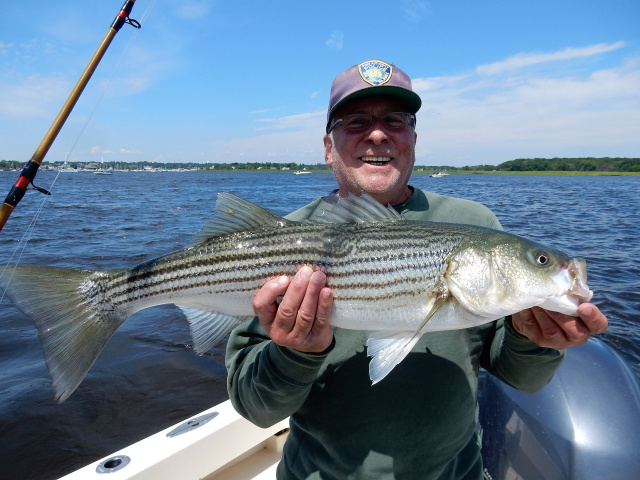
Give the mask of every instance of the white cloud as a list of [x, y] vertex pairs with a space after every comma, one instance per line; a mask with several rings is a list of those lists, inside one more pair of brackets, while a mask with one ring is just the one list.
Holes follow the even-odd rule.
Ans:
[[184, 19], [196, 19], [204, 17], [209, 13], [211, 6], [211, 2], [205, 0], [201, 1], [189, 0], [182, 0], [178, 5], [176, 11], [178, 16]]
[[318, 111], [296, 115], [291, 115], [279, 118], [263, 119], [258, 121], [267, 125], [257, 130], [261, 133], [255, 136], [239, 138], [216, 142], [211, 157], [214, 161], [222, 159], [226, 162], [241, 161], [263, 161], [266, 155], [273, 161], [278, 162], [318, 163], [324, 161], [322, 137], [324, 130], [324, 120], [326, 113], [322, 111]]
[[426, 16], [428, 16], [431, 12], [431, 7], [430, 3], [425, 1], [419, 0], [402, 0], [400, 4], [402, 12], [411, 20], [416, 21], [422, 20]]
[[[533, 65], [533, 56], [522, 54], [494, 64], [504, 66], [492, 69], [492, 76], [485, 76], [481, 67], [466, 75], [416, 79], [412, 84], [423, 100], [423, 106], [418, 115], [418, 163], [461, 165], [488, 163], [493, 164], [519, 157], [578, 156], [637, 156], [640, 144], [640, 59], [631, 60], [617, 67], [597, 70], [579, 76], [574, 69], [563, 69], [563, 61], [591, 55], [608, 50], [603, 45], [579, 49], [567, 49], [555, 54], [535, 54], [535, 62], [556, 61], [556, 68], [547, 74], [531, 73], [528, 69], [518, 70], [515, 65]], [[530, 58], [532, 62], [522, 62], [522, 58]], [[609, 52], [618, 44], [609, 45]]]
[[113, 78], [104, 78], [101, 82], [101, 89], [107, 91], [110, 97], [125, 97], [149, 90], [158, 82], [164, 80], [171, 72], [180, 67], [180, 62], [177, 47], [165, 48], [155, 51], [148, 48], [136, 46], [129, 48], [122, 66], [118, 68], [117, 73]]
[[477, 67], [477, 73], [483, 75], [495, 75], [535, 65], [589, 57], [600, 54], [605, 53], [621, 48], [626, 44], [620, 41], [612, 44], [600, 44], [584, 47], [571, 47], [558, 51], [550, 53], [521, 53], [511, 57], [503, 61]]
[[326, 114], [324, 111], [318, 111], [306, 113], [286, 116], [278, 118], [257, 119], [257, 121], [268, 125], [260, 127], [259, 126], [258, 131], [269, 130], [281, 130], [286, 129], [298, 131], [307, 129], [311, 125], [315, 126], [318, 122], [318, 119], [323, 119]]
[[51, 115], [61, 98], [66, 98], [70, 88], [69, 83], [64, 79], [57, 77], [48, 78], [38, 75], [31, 75], [17, 84], [0, 84], [0, 112], [9, 117], [18, 118], [46, 117]]
[[337, 31], [332, 33], [330, 38], [324, 43], [331, 48], [338, 50], [341, 50], [343, 47], [344, 39], [344, 35], [341, 31]]

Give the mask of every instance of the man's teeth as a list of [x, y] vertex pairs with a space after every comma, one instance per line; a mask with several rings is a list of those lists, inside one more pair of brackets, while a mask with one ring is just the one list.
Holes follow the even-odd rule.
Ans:
[[361, 157], [361, 160], [366, 163], [371, 164], [378, 165], [382, 165], [390, 161], [392, 159], [389, 157], [381, 157], [377, 156], [375, 157]]

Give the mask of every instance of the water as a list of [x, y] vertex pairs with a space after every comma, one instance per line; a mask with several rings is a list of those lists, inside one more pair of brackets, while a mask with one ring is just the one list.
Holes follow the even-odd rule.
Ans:
[[[0, 305], [0, 479], [54, 479], [227, 399], [223, 345], [199, 357], [193, 353], [186, 320], [175, 306], [155, 307], [132, 316], [114, 335], [78, 389], [62, 404], [55, 404], [35, 327], [5, 299]], [[20, 262], [91, 268], [111, 268], [132, 265], [182, 247], [204, 224], [220, 191], [233, 193], [282, 215], [337, 187], [331, 173], [296, 176], [291, 173], [173, 173], [117, 172], [110, 177], [78, 172], [59, 176]], [[640, 326], [636, 318], [640, 305], [640, 177], [601, 177], [456, 175], [435, 179], [416, 174], [411, 184], [436, 192], [481, 201], [496, 213], [505, 229], [585, 258], [589, 268], [589, 285], [595, 292], [594, 300], [611, 320], [609, 330], [601, 336], [627, 360], [640, 380]], [[8, 262], [44, 196], [29, 191], [0, 234], [0, 269]], [[5, 195], [18, 176], [17, 172], [0, 172], [0, 194]], [[47, 188], [56, 175], [41, 171], [35, 183]]]

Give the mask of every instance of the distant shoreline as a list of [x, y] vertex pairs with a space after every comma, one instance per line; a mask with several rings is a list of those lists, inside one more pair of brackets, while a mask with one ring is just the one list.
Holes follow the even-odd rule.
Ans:
[[[451, 175], [465, 175], [469, 174], [490, 175], [538, 175], [583, 176], [640, 176], [640, 172], [604, 172], [582, 171], [448, 171], [447, 173]], [[429, 174], [433, 172], [419, 171], [414, 171], [413, 174]]]
[[[471, 171], [467, 170], [463, 171], [450, 171], [446, 172], [450, 175], [542, 175], [565, 176], [640, 176], [640, 172], [610, 172], [588, 171]], [[294, 174], [294, 171], [288, 172], [275, 170], [255, 169], [218, 169], [214, 170], [203, 169], [199, 170], [182, 171], [179, 173], [263, 173], [267, 174], [272, 173], [281, 173]], [[429, 175], [433, 173], [432, 171], [418, 170], [414, 170], [412, 174], [419, 175]], [[328, 173], [332, 173], [332, 170], [312, 170], [308, 172], [317, 174]], [[149, 173], [171, 173], [180, 172], [177, 170], [165, 170], [161, 171], [155, 171]], [[120, 173], [141, 172], [136, 170], [118, 170], [113, 173]], [[81, 170], [77, 173], [92, 173], [92, 170]], [[4, 170], [0, 169], [0, 172], [20, 172], [15, 170]], [[57, 172], [54, 170], [43, 170], [46, 172]]]
[[[640, 176], [640, 172], [604, 172], [582, 171], [467, 171], [450, 171], [446, 172], [451, 175], [535, 175], [550, 175], [573, 176]], [[218, 169], [214, 170], [198, 170], [198, 172], [216, 173], [220, 172], [227, 173], [289, 173], [293, 174], [295, 172], [287, 172], [270, 170], [246, 169], [239, 170], [225, 169], [226, 170]], [[412, 174], [421, 175], [430, 175], [434, 172], [423, 170], [414, 170]], [[332, 173], [332, 170], [311, 170], [310, 173]]]
[[[419, 174], [439, 172], [451, 174], [507, 174], [530, 175], [563, 175], [636, 176], [640, 175], [640, 158], [616, 157], [591, 157], [555, 158], [522, 158], [503, 162], [497, 165], [470, 165], [462, 167], [456, 167], [444, 165], [414, 165], [414, 173]], [[54, 162], [43, 162], [41, 170], [89, 171], [99, 170], [118, 171], [142, 171], [149, 172], [172, 171], [265, 172], [315, 173], [332, 172], [331, 168], [323, 162], [312, 164], [299, 164], [295, 162], [280, 163], [270, 162], [219, 163], [175, 162], [164, 163], [143, 161], [135, 162], [68, 162], [56, 161]], [[15, 160], [0, 160], [0, 169], [22, 170], [23, 165]]]

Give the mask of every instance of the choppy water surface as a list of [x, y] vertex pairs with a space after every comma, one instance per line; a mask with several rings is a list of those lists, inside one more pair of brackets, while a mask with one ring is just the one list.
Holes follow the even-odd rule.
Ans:
[[[116, 333], [75, 393], [62, 404], [55, 404], [35, 327], [5, 299], [0, 306], [0, 478], [56, 478], [226, 399], [224, 349], [221, 345], [202, 357], [193, 353], [186, 320], [174, 306], [155, 307], [132, 316]], [[296, 176], [291, 173], [173, 173], [117, 172], [111, 176], [80, 173], [59, 175], [21, 259], [16, 249], [44, 196], [29, 191], [0, 234], [0, 269], [9, 262], [34, 263], [87, 268], [109, 268], [129, 266], [182, 247], [204, 224], [220, 191], [233, 193], [283, 215], [336, 187], [332, 173]], [[640, 379], [640, 327], [637, 317], [640, 306], [640, 177], [453, 175], [436, 179], [417, 174], [411, 183], [417, 187], [482, 202], [496, 213], [505, 229], [586, 259], [594, 300], [609, 317], [611, 326], [602, 337], [628, 360], [635, 374]], [[0, 194], [4, 195], [17, 178], [17, 172], [0, 172]], [[47, 189], [56, 175], [42, 171], [36, 181]]]

